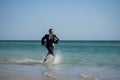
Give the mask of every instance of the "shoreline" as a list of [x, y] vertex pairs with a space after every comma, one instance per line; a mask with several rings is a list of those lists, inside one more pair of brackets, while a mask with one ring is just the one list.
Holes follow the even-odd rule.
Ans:
[[41, 72], [44, 72], [45, 68], [43, 68], [43, 66], [30, 65], [26, 65], [12, 64], [3, 63], [1, 64], [0, 62], [0, 80], [39, 80], [40, 77], [43, 77], [43, 73]]
[[[120, 78], [118, 74], [120, 73], [120, 68], [116, 69], [114, 69], [111, 67], [93, 67], [75, 65], [45, 65], [47, 64], [43, 65], [39, 64], [35, 65], [27, 65], [11, 64], [6, 64], [8, 63], [1, 64], [0, 62], [0, 80], [107, 80], [105, 79], [110, 80], [116, 79], [114, 80], [119, 80], [119, 78]], [[113, 75], [111, 77], [111, 74], [115, 74]], [[109, 72], [113, 71], [112, 72], [112, 73]]]

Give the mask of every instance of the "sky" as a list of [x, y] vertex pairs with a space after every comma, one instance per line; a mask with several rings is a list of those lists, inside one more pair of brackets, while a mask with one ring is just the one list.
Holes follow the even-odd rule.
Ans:
[[47, 34], [49, 29], [52, 28], [54, 29], [54, 33], [61, 39], [59, 40], [120, 40], [120, 0], [0, 0], [0, 40], [41, 40], [42, 37], [46, 34]]

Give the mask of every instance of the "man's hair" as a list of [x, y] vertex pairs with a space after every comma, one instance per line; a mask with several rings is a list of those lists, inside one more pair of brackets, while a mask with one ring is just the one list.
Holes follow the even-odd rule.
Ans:
[[52, 28], [48, 30], [50, 31], [54, 29], [52, 29]]

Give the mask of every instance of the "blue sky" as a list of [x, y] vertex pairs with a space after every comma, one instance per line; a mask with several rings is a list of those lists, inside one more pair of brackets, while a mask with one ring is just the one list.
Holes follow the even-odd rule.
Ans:
[[120, 40], [120, 0], [0, 0], [0, 40], [40, 40], [43, 35], [47, 33], [49, 28], [53, 28], [55, 32], [56, 35], [62, 40]]

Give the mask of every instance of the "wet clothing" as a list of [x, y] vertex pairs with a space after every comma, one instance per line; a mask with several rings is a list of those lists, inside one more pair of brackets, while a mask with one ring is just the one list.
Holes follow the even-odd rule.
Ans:
[[[42, 38], [41, 43], [41, 44], [45, 46], [48, 50], [48, 54], [45, 56], [48, 57], [46, 56], [50, 54], [54, 56], [54, 51], [53, 53], [54, 48], [54, 44], [57, 44], [59, 40], [59, 37], [58, 39], [57, 36], [54, 34], [47, 34]], [[55, 39], [56, 37], [57, 39], [55, 42]]]

